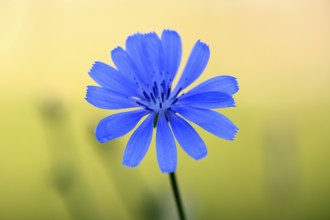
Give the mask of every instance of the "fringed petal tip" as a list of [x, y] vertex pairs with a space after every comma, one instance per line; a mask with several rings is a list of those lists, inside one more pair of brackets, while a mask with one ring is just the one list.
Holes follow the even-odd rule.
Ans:
[[[127, 39], [133, 38], [136, 37], [140, 37], [152, 34], [153, 35], [155, 34], [156, 35], [158, 34], [154, 31], [150, 31], [150, 32], [143, 33], [139, 32], [136, 32], [128, 36]], [[163, 29], [162, 33], [174, 33], [178, 35], [180, 35], [177, 32], [177, 31], [170, 29]]]
[[239, 129], [240, 128], [235, 127], [235, 129], [232, 135], [232, 137], [224, 138], [225, 139], [230, 141], [234, 141], [234, 138], [235, 140], [238, 133]]
[[95, 69], [97, 65], [97, 61], [93, 63], [91, 68], [89, 69], [88, 74], [95, 82]]
[[113, 56], [116, 52], [125, 50], [120, 46], [118, 46], [116, 47], [110, 51], [110, 55]]
[[230, 105], [228, 108], [232, 108], [237, 107], [236, 104], [235, 100], [233, 98], [233, 102], [231, 107]]
[[91, 104], [93, 103], [90, 103], [89, 96], [90, 96], [90, 92], [93, 87], [94, 86], [88, 85], [86, 91], [84, 99], [89, 103]]
[[163, 34], [167, 33], [169, 34], [173, 34], [180, 35], [174, 30], [168, 29], [164, 29], [162, 33]]
[[204, 42], [199, 39], [195, 44], [195, 46], [201, 47], [203, 51], [204, 50], [206, 52], [208, 57], [210, 56], [210, 48], [208, 44]]
[[237, 93], [239, 91], [240, 87], [238, 83], [238, 81], [235, 77], [236, 85], [236, 90], [238, 90], [234, 93]]
[[[94, 75], [92, 74], [94, 69], [95, 69], [95, 66], [98, 61], [95, 61], [92, 65], [88, 72], [89, 76], [92, 76]], [[92, 77], [92, 78], [93, 78], [94, 77]]]
[[144, 37], [150, 35], [157, 35], [156, 32], [152, 31], [153, 32], [140, 33], [142, 32], [135, 32], [135, 33], [128, 36], [126, 40], [127, 41], [133, 38], [139, 38]]
[[222, 75], [220, 76], [231, 78], [235, 83], [231, 86], [234, 87], [235, 91], [234, 89], [234, 93], [231, 94], [233, 95], [239, 91], [240, 87], [239, 86], [237, 77], [232, 76], [228, 75]]
[[201, 46], [205, 46], [204, 47], [209, 49], [209, 45], [203, 41], [199, 39], [198, 41], [197, 39], [196, 45], [197, 43], [200, 44]]

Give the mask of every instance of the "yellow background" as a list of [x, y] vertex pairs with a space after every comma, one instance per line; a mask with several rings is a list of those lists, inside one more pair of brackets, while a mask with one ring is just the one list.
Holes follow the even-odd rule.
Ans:
[[177, 175], [189, 219], [330, 219], [330, 140], [329, 136], [330, 88], [330, 3], [326, 0], [248, 0], [226, 1], [214, 0], [150, 1], [104, 0], [84, 1], [0, 0], [0, 211], [0, 219], [176, 219], [176, 213], [167, 175], [160, 174], [153, 144], [141, 165], [135, 169], [124, 168], [121, 164], [122, 154], [129, 135], [104, 145], [98, 145], [92, 133], [98, 121], [111, 112], [93, 107], [84, 100], [86, 86], [96, 84], [88, 77], [88, 71], [94, 61], [98, 60], [113, 64], [108, 55], [112, 49], [119, 45], [123, 46], [127, 36], [134, 33], [156, 31], [159, 35], [164, 28], [177, 30], [181, 36], [183, 44], [182, 68], [195, 41], [200, 39], [210, 45], [211, 53], [209, 64], [203, 75], [195, 84], [216, 75], [227, 74], [238, 78], [240, 90], [235, 96], [237, 108], [221, 110], [241, 129], [234, 142], [226, 141], [198, 129], [208, 147], [209, 154], [205, 159], [196, 162], [179, 149], [179, 157]]

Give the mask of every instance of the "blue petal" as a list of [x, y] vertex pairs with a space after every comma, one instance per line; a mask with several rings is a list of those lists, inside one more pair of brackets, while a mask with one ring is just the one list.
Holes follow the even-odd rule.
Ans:
[[143, 38], [144, 42], [144, 58], [146, 62], [145, 65], [146, 69], [150, 68], [149, 70], [152, 74], [154, 70], [155, 72], [156, 73], [160, 73], [159, 72], [163, 66], [163, 50], [161, 42], [159, 38], [156, 33], [147, 33], [149, 34], [145, 34]]
[[125, 108], [138, 107], [139, 105], [134, 101], [124, 96], [102, 87], [92, 86], [88, 86], [87, 89], [86, 100], [91, 104], [99, 108], [108, 109], [120, 109]]
[[173, 106], [172, 109], [177, 112], [185, 118], [190, 121], [198, 125], [204, 129], [217, 136], [228, 140], [233, 140], [238, 130], [238, 128], [227, 118], [221, 114], [217, 112], [207, 109], [201, 109], [192, 107], [182, 106]]
[[179, 99], [176, 104], [177, 105], [185, 105], [202, 108], [206, 108], [208, 109], [213, 108], [217, 108], [234, 107], [235, 105], [234, 98], [233, 100], [232, 96], [225, 93], [217, 92], [203, 92], [205, 93], [200, 93], [192, 95], [189, 95], [185, 94], [181, 97]]
[[145, 66], [144, 53], [143, 39], [143, 35], [139, 33], [133, 35], [128, 37], [126, 41], [126, 50], [127, 52], [134, 62], [136, 66], [142, 74], [146, 72]]
[[206, 156], [207, 154], [207, 149], [205, 145], [205, 144], [201, 138], [191, 125], [185, 121], [185, 120], [173, 113], [169, 112], [169, 121], [170, 121], [173, 132], [177, 140], [186, 153], [192, 157], [197, 160], [202, 158]]
[[134, 83], [134, 82], [112, 67], [102, 62], [95, 62], [89, 72], [89, 75], [101, 86], [121, 94], [128, 96], [139, 96], [141, 95], [137, 92], [139, 91]]
[[237, 80], [235, 77], [229, 76], [218, 76], [205, 81], [189, 91], [189, 92], [185, 93], [190, 95], [205, 92], [222, 92], [231, 95], [235, 94], [239, 89], [238, 85]]
[[148, 111], [144, 110], [136, 110], [134, 111], [124, 112], [112, 115], [105, 118], [100, 121], [95, 131], [97, 140], [101, 143], [105, 143], [106, 142], [124, 135], [133, 129], [142, 117], [148, 113]]
[[176, 170], [177, 162], [177, 154], [175, 142], [172, 132], [165, 117], [163, 113], [160, 113], [157, 124], [156, 141], [156, 147], [158, 163], [160, 168], [163, 173], [170, 173], [175, 171]]
[[180, 89], [184, 89], [197, 79], [201, 74], [204, 70], [207, 65], [210, 55], [210, 51], [208, 45], [200, 41], [197, 41], [190, 55], [181, 77], [177, 85], [174, 93]]
[[111, 56], [114, 63], [118, 70], [129, 78], [133, 80], [133, 81], [140, 80], [140, 81], [143, 80], [142, 74], [140, 73], [135, 64], [131, 58], [128, 54], [123, 48], [119, 47], [117, 47], [117, 48], [111, 51]]
[[163, 57], [162, 46], [159, 38], [155, 33], [141, 34], [138, 33], [127, 38], [126, 43], [126, 50], [130, 57], [131, 57], [140, 73], [142, 81], [146, 84], [150, 81], [150, 77], [154, 74], [160, 75], [159, 72], [161, 69]]
[[166, 71], [167, 69], [170, 79], [172, 79], [173, 80], [178, 70], [180, 64], [182, 53], [182, 46], [181, 39], [179, 35], [176, 31], [168, 30], [164, 30], [161, 38], [164, 54], [164, 67]]
[[123, 162], [124, 165], [130, 167], [136, 167], [141, 162], [145, 155], [150, 145], [152, 137], [153, 129], [154, 115], [152, 114], [153, 115], [149, 115], [147, 119], [136, 129], [129, 140], [124, 153]]

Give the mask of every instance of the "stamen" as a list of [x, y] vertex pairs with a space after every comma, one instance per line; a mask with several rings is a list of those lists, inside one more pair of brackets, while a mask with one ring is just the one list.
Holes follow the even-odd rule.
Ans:
[[148, 101], [150, 102], [150, 98], [144, 90], [143, 93], [143, 94], [147, 100]]
[[165, 80], [163, 80], [161, 84], [162, 86], [163, 92], [165, 92], [166, 91], [165, 86]]
[[158, 87], [155, 81], [154, 83], [154, 87], [153, 88], [155, 96], [155, 97], [159, 97], [158, 91]]
[[155, 95], [155, 97], [158, 97], [158, 92], [154, 86], [153, 88], [153, 92]]
[[178, 101], [178, 98], [177, 98], [170, 104], [173, 105]]
[[168, 99], [170, 95], [171, 87], [169, 87], [167, 91], [166, 98], [167, 99]]
[[153, 94], [151, 92], [150, 94], [152, 99], [155, 104], [156, 104], [156, 100]]
[[[134, 76], [133, 79], [135, 82], [135, 83], [140, 91], [142, 92], [140, 93], [146, 93], [144, 91], [146, 90], [145, 85], [139, 81], [139, 79]], [[146, 97], [148, 100], [149, 101], [150, 101], [150, 97], [149, 99]]]
[[151, 111], [155, 111], [154, 110], [150, 108], [146, 105], [138, 101], [136, 101], [136, 103], [142, 106], [147, 110]]
[[165, 112], [165, 116], [167, 123], [169, 120], [167, 114]]
[[181, 86], [177, 92], [174, 97], [178, 97], [176, 96], [181, 92], [182, 88]]
[[136, 101], [136, 103], [144, 107], [146, 107], [148, 106], [138, 101]]

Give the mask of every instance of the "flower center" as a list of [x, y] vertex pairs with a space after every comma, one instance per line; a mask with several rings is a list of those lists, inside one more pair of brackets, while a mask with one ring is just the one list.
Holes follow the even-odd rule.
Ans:
[[145, 86], [139, 86], [139, 83], [137, 83], [143, 94], [144, 98], [137, 101], [135, 102], [144, 108], [148, 110], [156, 113], [165, 112], [178, 100], [177, 96], [181, 90], [181, 89], [178, 90], [175, 95], [171, 95], [171, 87], [172, 79], [168, 77], [168, 72], [165, 73], [161, 72], [156, 76], [154, 71], [152, 75], [151, 74], [152, 79], [151, 84], [152, 85], [148, 84]]

